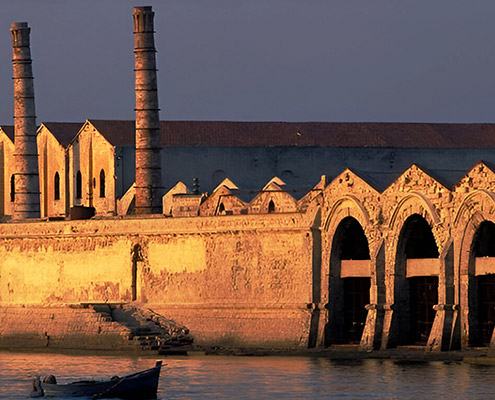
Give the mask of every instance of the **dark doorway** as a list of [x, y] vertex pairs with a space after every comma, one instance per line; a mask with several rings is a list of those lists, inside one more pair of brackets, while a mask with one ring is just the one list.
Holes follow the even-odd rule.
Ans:
[[478, 289], [478, 337], [482, 345], [488, 346], [490, 343], [495, 325], [495, 274], [489, 274], [477, 277]]
[[470, 327], [469, 338], [469, 344], [473, 346], [489, 346], [495, 325], [495, 275], [489, 271], [483, 271], [476, 276], [477, 262], [486, 261], [495, 257], [495, 224], [489, 221], [484, 221], [479, 226], [474, 236], [471, 251], [471, 258], [470, 263], [473, 266], [469, 273], [468, 295], [469, 309], [469, 323]]
[[363, 229], [358, 221], [352, 217], [347, 217], [342, 220], [336, 229], [332, 244], [332, 249], [330, 260], [329, 292], [328, 317], [328, 322], [325, 328], [325, 346], [340, 343], [359, 343], [365, 326], [367, 314], [366, 306], [370, 301], [370, 289], [371, 283], [369, 265], [370, 256], [368, 242]]
[[[435, 275], [438, 271], [430, 275], [429, 265], [439, 257], [437, 245], [430, 226], [424, 217], [418, 214], [413, 214], [405, 222], [400, 235], [398, 252], [396, 262], [395, 291], [395, 302], [397, 309], [397, 320], [399, 327], [396, 343], [404, 345], [413, 344], [426, 345], [434, 322], [436, 312], [432, 307], [438, 303], [438, 276]], [[414, 263], [419, 269], [414, 269], [407, 260], [418, 260]]]
[[410, 286], [410, 323], [411, 341], [416, 344], [426, 345], [430, 333], [434, 322], [435, 314], [434, 305], [438, 304], [438, 277], [434, 276], [421, 276], [408, 279]]
[[359, 343], [361, 339], [366, 322], [367, 312], [365, 307], [370, 301], [370, 278], [356, 277], [343, 278], [344, 284], [344, 300], [343, 315], [344, 319], [343, 326], [343, 335], [348, 343]]

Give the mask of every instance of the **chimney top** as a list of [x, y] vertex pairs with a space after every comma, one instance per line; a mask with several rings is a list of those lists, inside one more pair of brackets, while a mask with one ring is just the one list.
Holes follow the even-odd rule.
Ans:
[[27, 22], [13, 22], [11, 25], [11, 30], [24, 29], [29, 28]]
[[152, 12], [152, 6], [137, 6], [135, 7], [134, 8], [134, 12]]
[[154, 33], [154, 25], [153, 23], [154, 13], [151, 6], [140, 6], [138, 7], [134, 7], [133, 11], [134, 27], [134, 33]]
[[12, 47], [30, 47], [30, 38], [29, 40], [30, 29], [27, 22], [13, 22], [10, 27], [10, 31], [12, 42]]

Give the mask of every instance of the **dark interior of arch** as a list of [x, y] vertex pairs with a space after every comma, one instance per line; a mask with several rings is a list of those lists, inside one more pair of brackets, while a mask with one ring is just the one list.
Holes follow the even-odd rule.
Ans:
[[435, 258], [439, 257], [438, 249], [430, 226], [426, 220], [419, 215], [416, 214], [409, 217], [406, 221], [404, 228], [404, 233], [403, 237], [406, 241], [405, 246], [405, 252], [406, 258]]
[[483, 221], [480, 225], [475, 235], [473, 242], [473, 248], [472, 250], [474, 257], [495, 257], [495, 224], [488, 221]]
[[340, 224], [338, 228], [342, 230], [341, 257], [342, 260], [365, 260], [370, 259], [369, 248], [367, 239], [361, 226], [357, 220], [351, 217], [346, 217]]

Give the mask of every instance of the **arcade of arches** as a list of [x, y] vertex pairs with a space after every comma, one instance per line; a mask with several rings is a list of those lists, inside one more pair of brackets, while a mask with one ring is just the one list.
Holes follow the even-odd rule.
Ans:
[[[472, 176], [460, 181], [452, 191], [443, 187], [418, 168], [413, 173], [406, 173], [381, 194], [348, 170], [342, 182], [350, 182], [343, 196], [336, 195], [337, 184], [331, 183], [323, 192], [321, 239], [322, 254], [321, 273], [321, 316], [319, 337], [321, 346], [343, 343], [359, 343], [363, 349], [376, 349], [407, 345], [423, 345], [428, 350], [439, 351], [471, 346], [495, 346], [495, 199], [489, 191], [471, 189], [474, 185]], [[411, 175], [416, 179], [411, 188]]]

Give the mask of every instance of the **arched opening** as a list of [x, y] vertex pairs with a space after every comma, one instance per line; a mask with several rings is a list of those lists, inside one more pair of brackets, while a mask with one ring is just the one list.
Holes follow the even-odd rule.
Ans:
[[470, 277], [469, 288], [469, 302], [470, 328], [469, 341], [470, 345], [479, 346], [487, 346], [490, 344], [495, 325], [495, 224], [488, 221], [484, 221], [479, 226], [474, 236], [471, 251], [472, 262], [474, 262], [474, 277]]
[[105, 191], [105, 171], [102, 169], [100, 172], [100, 198], [104, 198], [106, 196]]
[[396, 260], [395, 289], [395, 301], [398, 318], [399, 327], [397, 344], [415, 344], [426, 345], [435, 317], [433, 306], [438, 303], [438, 276], [440, 268], [440, 263], [438, 249], [430, 225], [420, 214], [414, 214], [405, 221], [400, 234]]
[[11, 175], [10, 184], [10, 200], [11, 202], [15, 202], [15, 174], [13, 174]]
[[82, 175], [80, 171], [77, 171], [76, 176], [76, 197], [77, 199], [81, 199], [82, 197]]
[[352, 217], [347, 217], [342, 220], [338, 226], [333, 239], [330, 263], [329, 299], [329, 320], [325, 332], [325, 344], [329, 345], [333, 343], [360, 343], [365, 325], [367, 314], [366, 305], [370, 303], [371, 268], [368, 242], [363, 229], [358, 221]]
[[223, 203], [221, 203], [218, 210], [218, 213], [221, 214], [225, 213], [225, 207]]
[[268, 213], [274, 213], [275, 211], [275, 202], [274, 204], [273, 200], [270, 200], [269, 204], [268, 205]]
[[60, 200], [60, 177], [58, 172], [56, 172], [54, 178], [54, 200]]

